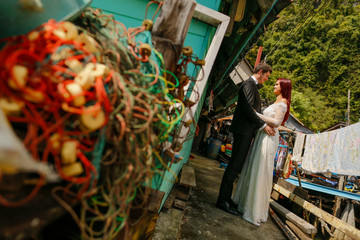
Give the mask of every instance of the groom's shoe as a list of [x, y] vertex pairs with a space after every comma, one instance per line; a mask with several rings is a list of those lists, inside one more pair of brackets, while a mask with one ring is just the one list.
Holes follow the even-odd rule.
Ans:
[[231, 206], [235, 208], [236, 210], [237, 208], [238, 207], [236, 203], [234, 203], [231, 199], [229, 202]]
[[[238, 205], [235, 203], [234, 202], [231, 198], [229, 201], [227, 201], [230, 205], [231, 206], [236, 209], [238, 208]], [[218, 198], [216, 205], [219, 209], [220, 208], [220, 204], [222, 201], [222, 200]]]
[[234, 215], [239, 215], [239, 213], [235, 207], [233, 206], [232, 205], [230, 202], [226, 201], [218, 201], [216, 205], [216, 207], [217, 207], [223, 210], [224, 211]]

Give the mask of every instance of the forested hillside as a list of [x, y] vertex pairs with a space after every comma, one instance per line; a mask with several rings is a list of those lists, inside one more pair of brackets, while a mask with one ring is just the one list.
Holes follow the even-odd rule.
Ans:
[[351, 123], [359, 122], [360, 115], [360, 0], [354, 1], [329, 0], [325, 1], [306, 0], [296, 1], [281, 12], [278, 20], [273, 23], [247, 56], [251, 63], [254, 64], [259, 46], [263, 46], [263, 59], [267, 54], [267, 62], [275, 69], [268, 82], [261, 92], [263, 98], [270, 102], [274, 100], [272, 90], [273, 84], [278, 77], [289, 78], [293, 81], [292, 107], [291, 112], [307, 126], [316, 131], [321, 131], [340, 121], [346, 121], [347, 115], [348, 89], [351, 89], [351, 110], [350, 115]]

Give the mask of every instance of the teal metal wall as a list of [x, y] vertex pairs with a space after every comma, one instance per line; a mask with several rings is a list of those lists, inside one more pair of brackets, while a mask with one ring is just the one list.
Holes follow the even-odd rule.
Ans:
[[[102, 9], [105, 14], [113, 14], [116, 20], [124, 24], [127, 28], [131, 28], [140, 26], [145, 18], [146, 7], [149, 2], [148, 0], [93, 0], [91, 4], [92, 7]], [[193, 19], [190, 26], [188, 33], [185, 40], [184, 46], [190, 46], [193, 48], [194, 52], [200, 59], [204, 59], [213, 36], [216, 29], [202, 22]], [[180, 154], [183, 158], [183, 160], [171, 166], [171, 171], [166, 172], [162, 181], [155, 184], [156, 188], [165, 192], [165, 196], [163, 200], [163, 204], [171, 190], [175, 182], [175, 175], [178, 175], [184, 164], [188, 162], [193, 141], [193, 137], [192, 139], [184, 143], [183, 147]], [[198, 3], [214, 10], [218, 10], [221, 0], [199, 0]], [[157, 7], [156, 3], [149, 6], [146, 18], [151, 19]], [[196, 121], [198, 120], [204, 99], [204, 95], [201, 99], [194, 117]], [[192, 128], [191, 132], [194, 133], [195, 129]]]

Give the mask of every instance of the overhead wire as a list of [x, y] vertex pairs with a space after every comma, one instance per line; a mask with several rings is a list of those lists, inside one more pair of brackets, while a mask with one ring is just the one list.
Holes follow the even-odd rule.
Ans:
[[[291, 29], [289, 33], [284, 32], [280, 38], [274, 45], [270, 50], [269, 54], [266, 55], [271, 55], [271, 54], [278, 45], [283, 39], [285, 35], [290, 36], [292, 32], [298, 25], [302, 23], [297, 20], [300, 19], [306, 21], [306, 18], [304, 18], [308, 12], [311, 8], [312, 3], [311, 0], [310, 0], [308, 1], [307, 2], [308, 6], [304, 5], [304, 6], [300, 11], [300, 12], [296, 17], [294, 20], [295, 23], [294, 28]], [[275, 26], [274, 28], [276, 29]]]

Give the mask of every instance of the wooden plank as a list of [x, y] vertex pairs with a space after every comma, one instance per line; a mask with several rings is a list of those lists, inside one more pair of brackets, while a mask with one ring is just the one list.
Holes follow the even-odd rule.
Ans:
[[170, 194], [166, 200], [163, 206], [164, 208], [169, 209], [173, 206], [175, 200], [175, 196], [174, 194]]
[[161, 206], [162, 201], [165, 194], [165, 192], [159, 190], [153, 189], [151, 189], [151, 190], [148, 202], [148, 208], [147, 206], [148, 211], [155, 213], [157, 213], [159, 210]]
[[286, 189], [291, 192], [292, 192], [296, 195], [304, 199], [306, 199], [308, 194], [307, 190], [304, 189], [300, 187], [290, 183], [285, 180], [281, 178], [278, 178], [277, 184], [282, 187]]
[[308, 235], [301, 231], [301, 229], [299, 228], [294, 224], [288, 220], [285, 221], [285, 222], [299, 238], [301, 240], [312, 240], [312, 238], [308, 236]]
[[288, 226], [283, 223], [283, 222], [275, 213], [270, 207], [269, 210], [269, 211], [272, 218], [273, 218], [280, 228], [284, 233], [288, 239], [293, 240], [298, 240], [298, 238], [296, 236]]
[[230, 12], [229, 17], [230, 15], [230, 21], [228, 26], [226, 32], [225, 36], [229, 37], [231, 34], [233, 29], [235, 17], [236, 17], [238, 2], [239, 4], [239, 0], [233, 0], [231, 3]]
[[180, 183], [178, 183], [182, 186], [189, 187], [196, 187], [195, 172], [194, 168], [191, 167], [187, 165], [183, 165], [180, 181]]
[[307, 210], [316, 216], [323, 219], [326, 222], [332, 226], [343, 232], [347, 235], [355, 239], [360, 239], [360, 231], [354, 227], [335, 217], [325, 211], [324, 211], [312, 204], [296, 195], [282, 187], [276, 184], [275, 184], [273, 188], [292, 201], [301, 206], [306, 210]]
[[164, 59], [165, 69], [171, 72], [175, 72], [177, 62], [181, 54], [185, 38], [189, 28], [195, 9], [196, 3], [192, 0], [184, 0], [180, 1], [174, 0], [168, 0], [163, 3], [162, 9], [154, 24], [152, 32], [152, 38], [155, 43], [155, 48], [162, 54]]
[[172, 188], [164, 203], [163, 207], [167, 209], [173, 208], [172, 207], [175, 199], [175, 195], [176, 191], [175, 188]]
[[246, 0], [239, 0], [237, 7], [236, 13], [235, 15], [235, 19], [233, 19], [237, 22], [240, 22], [243, 18], [245, 10], [246, 4]]
[[175, 199], [174, 204], [174, 208], [176, 208], [180, 210], [184, 210], [186, 206], [186, 201], [184, 201], [179, 199]]
[[188, 201], [190, 197], [190, 188], [182, 186], [178, 186], [176, 190], [176, 194], [175, 195], [177, 199], [179, 199], [183, 200]]
[[[300, 187], [290, 183], [281, 178], [279, 178], [278, 177], [277, 182], [278, 185], [283, 187], [289, 191], [294, 192], [294, 194], [295, 194], [305, 199], [307, 199], [307, 194], [308, 194], [307, 190], [303, 189], [300, 185]], [[280, 196], [281, 195], [277, 192], [273, 190], [271, 194], [271, 197], [277, 201]]]
[[274, 210], [276, 210], [279, 214], [283, 216], [294, 224], [304, 232], [307, 234], [312, 235], [310, 234], [315, 234], [317, 231], [315, 227], [303, 219], [299, 217], [293, 213], [276, 202], [272, 200], [270, 200], [270, 204]]
[[147, 187], [144, 186], [139, 189], [139, 191], [142, 194], [137, 194], [135, 198], [132, 202], [131, 214], [130, 214], [132, 218], [136, 219], [137, 217], [141, 217], [144, 211], [148, 211], [153, 213], [157, 213], [159, 211], [165, 192]]
[[276, 192], [278, 191], [273, 190], [271, 193], [271, 198], [275, 200], [278, 200], [280, 196], [280, 193]]

